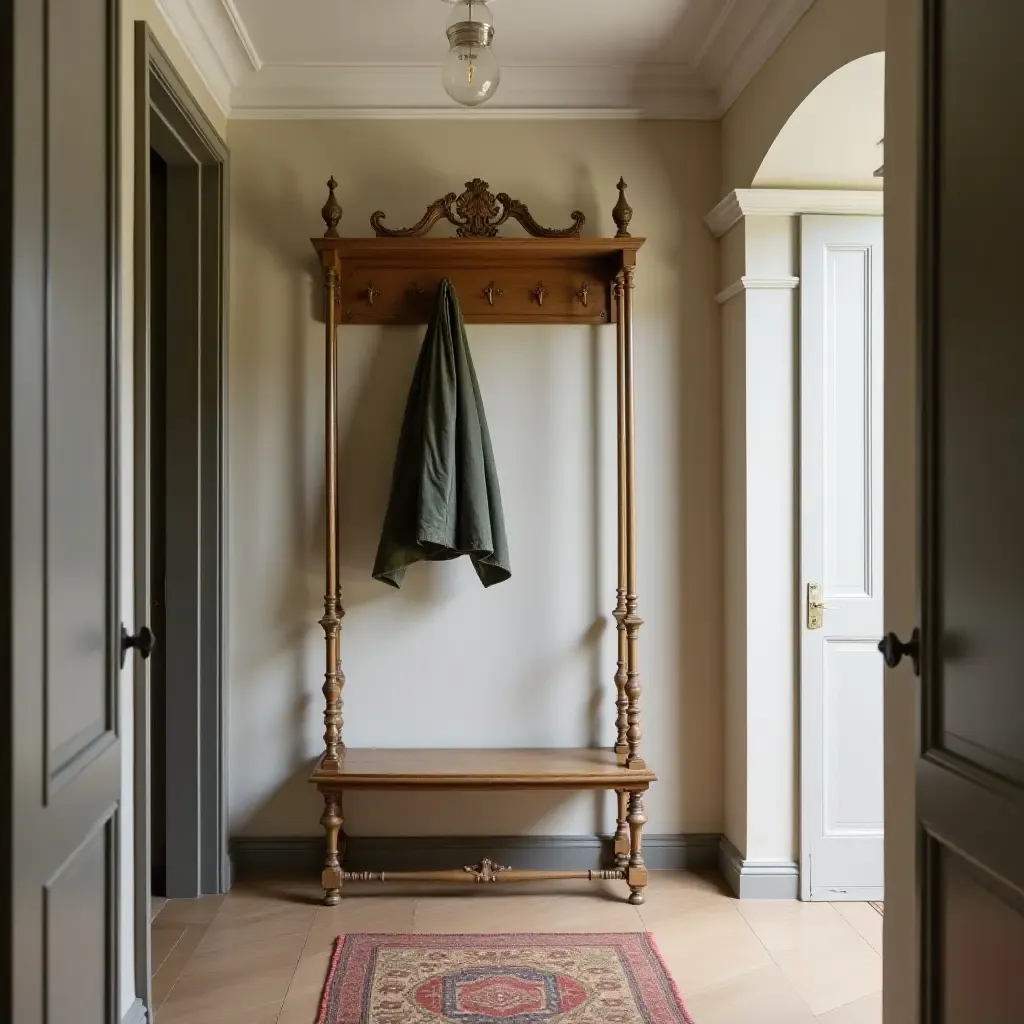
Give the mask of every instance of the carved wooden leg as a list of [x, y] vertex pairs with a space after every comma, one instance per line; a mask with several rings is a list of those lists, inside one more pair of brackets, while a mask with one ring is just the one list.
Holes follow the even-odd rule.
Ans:
[[642, 905], [645, 901], [644, 890], [648, 881], [648, 874], [642, 853], [642, 830], [648, 819], [644, 811], [643, 796], [641, 792], [630, 793], [628, 821], [630, 832], [630, 854], [627, 879], [631, 892], [629, 902], [634, 905]]
[[617, 802], [617, 827], [614, 839], [614, 862], [616, 868], [625, 870], [629, 867], [630, 841], [627, 818], [628, 814], [628, 793], [620, 789], [616, 792]]
[[322, 886], [324, 890], [324, 906], [335, 906], [339, 904], [342, 884], [342, 870], [339, 855], [339, 836], [342, 824], [340, 794], [324, 791], [325, 807], [321, 820], [326, 836], [326, 859], [322, 877]]

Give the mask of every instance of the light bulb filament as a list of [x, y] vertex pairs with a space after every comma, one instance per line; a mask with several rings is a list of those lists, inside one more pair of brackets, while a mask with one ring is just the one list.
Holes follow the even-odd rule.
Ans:
[[476, 66], [475, 62], [471, 59], [469, 63], [467, 80], [469, 85], [472, 85], [474, 81]]

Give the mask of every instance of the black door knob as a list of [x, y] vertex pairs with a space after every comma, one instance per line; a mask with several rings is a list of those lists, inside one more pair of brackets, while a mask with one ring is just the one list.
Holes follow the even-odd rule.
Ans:
[[913, 664], [915, 675], [919, 674], [919, 630], [915, 627], [909, 641], [905, 642], [901, 641], [895, 633], [888, 632], [878, 644], [878, 649], [882, 654], [888, 667], [895, 668], [901, 661], [904, 656], [909, 657]]
[[123, 668], [128, 650], [133, 648], [137, 650], [143, 659], [149, 659], [156, 645], [155, 633], [147, 626], [142, 626], [136, 634], [129, 634], [122, 623], [121, 630], [121, 649], [120, 660]]

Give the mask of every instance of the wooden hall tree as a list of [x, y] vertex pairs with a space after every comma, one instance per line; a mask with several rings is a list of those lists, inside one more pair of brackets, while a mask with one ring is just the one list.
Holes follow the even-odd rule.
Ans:
[[[325, 371], [326, 593], [321, 623], [326, 639], [325, 703], [325, 749], [310, 779], [323, 795], [327, 854], [322, 878], [325, 905], [338, 904], [344, 882], [400, 880], [475, 884], [563, 879], [622, 880], [629, 884], [631, 904], [643, 904], [647, 875], [642, 850], [642, 832], [647, 820], [642, 796], [657, 778], [642, 759], [638, 643], [642, 621], [637, 612], [636, 557], [633, 300], [636, 256], [644, 241], [627, 233], [631, 216], [622, 179], [613, 215], [619, 231], [614, 238], [581, 238], [584, 214], [574, 211], [570, 228], [548, 230], [537, 223], [525, 205], [503, 193], [494, 196], [484, 180], [469, 181], [463, 194], [450, 193], [430, 205], [421, 221], [409, 229], [388, 229], [383, 211], [371, 216], [374, 238], [341, 238], [337, 230], [342, 214], [333, 177], [322, 215], [326, 225], [325, 237], [313, 239], [323, 273], [326, 312]], [[614, 616], [617, 625], [616, 738], [613, 749], [451, 750], [346, 748], [342, 741], [341, 591], [339, 554], [338, 389], [338, 325], [422, 324], [428, 322], [437, 287], [445, 277], [453, 281], [467, 323], [617, 325], [618, 588]], [[355, 790], [460, 791], [464, 790], [613, 791], [618, 795], [613, 867], [603, 871], [523, 871], [490, 862], [448, 871], [351, 873], [343, 870], [342, 795]], [[511, 218], [519, 222], [531, 238], [505, 239], [497, 230]], [[428, 238], [429, 231], [442, 219], [456, 226], [455, 238]]]

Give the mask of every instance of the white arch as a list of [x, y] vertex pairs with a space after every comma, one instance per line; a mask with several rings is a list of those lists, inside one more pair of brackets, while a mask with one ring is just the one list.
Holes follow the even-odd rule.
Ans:
[[753, 186], [761, 188], [824, 188], [881, 189], [883, 181], [874, 174], [883, 162], [885, 54], [875, 53], [854, 60], [835, 71], [812, 91], [790, 117], [771, 146], [755, 176]]

